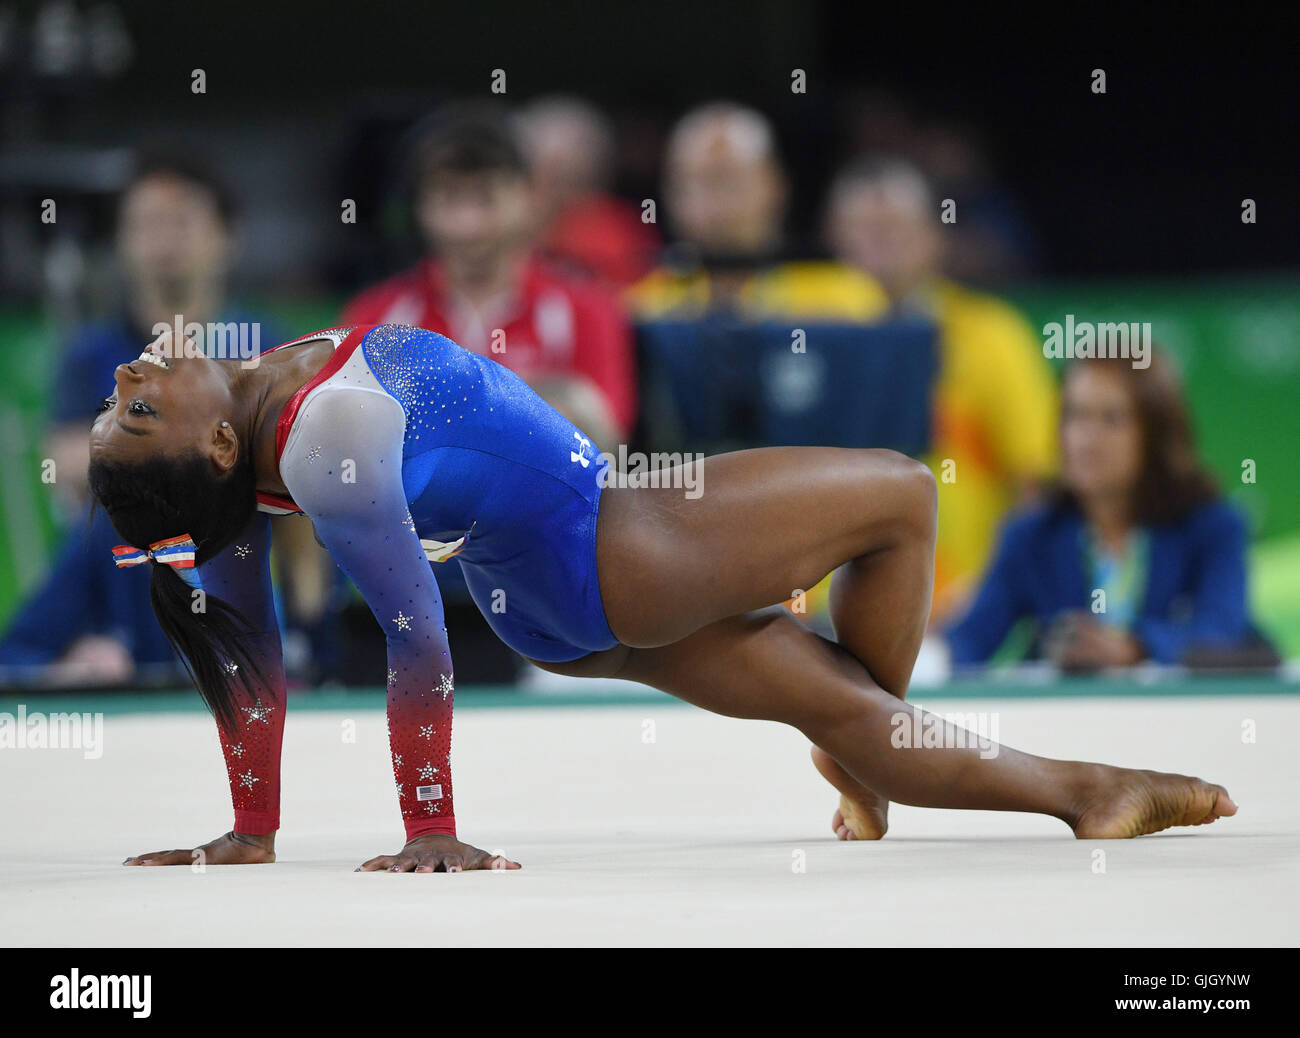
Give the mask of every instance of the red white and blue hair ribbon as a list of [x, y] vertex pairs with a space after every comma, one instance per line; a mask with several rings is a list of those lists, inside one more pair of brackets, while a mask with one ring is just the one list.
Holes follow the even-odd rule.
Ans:
[[187, 533], [150, 544], [147, 550], [128, 545], [119, 545], [112, 548], [116, 565], [120, 568], [142, 564], [150, 560], [169, 565], [177, 569], [192, 569], [195, 565], [196, 544]]

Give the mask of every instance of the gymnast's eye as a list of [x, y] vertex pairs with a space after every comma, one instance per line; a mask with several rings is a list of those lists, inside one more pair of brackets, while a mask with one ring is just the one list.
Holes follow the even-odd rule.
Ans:
[[137, 416], [147, 416], [155, 413], [153, 408], [146, 403], [138, 399], [134, 399], [127, 404], [127, 413]]
[[95, 413], [97, 414], [101, 414], [115, 406], [116, 402], [116, 397], [106, 397], [98, 407]]

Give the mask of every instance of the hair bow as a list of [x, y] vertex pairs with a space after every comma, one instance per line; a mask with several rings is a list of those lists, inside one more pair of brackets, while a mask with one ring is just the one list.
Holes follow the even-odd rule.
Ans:
[[192, 569], [195, 565], [196, 544], [187, 533], [150, 544], [147, 550], [128, 545], [119, 545], [112, 548], [117, 566], [121, 568], [140, 564], [150, 560], [169, 565], [179, 569]]

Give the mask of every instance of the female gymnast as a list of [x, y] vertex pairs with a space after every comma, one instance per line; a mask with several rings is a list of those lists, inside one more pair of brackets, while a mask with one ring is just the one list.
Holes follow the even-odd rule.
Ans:
[[[1178, 825], [1204, 824], [1237, 811], [1225, 789], [1196, 778], [1036, 757], [1004, 747], [899, 744], [900, 719], [919, 723], [904, 698], [929, 613], [937, 494], [928, 468], [889, 451], [804, 448], [749, 450], [708, 458], [690, 480], [627, 488], [604, 478], [607, 465], [587, 438], [507, 369], [422, 328], [380, 325], [317, 332], [267, 351], [256, 366], [204, 358], [189, 342], [176, 349], [166, 334], [115, 372], [116, 388], [91, 428], [90, 486], [126, 544], [114, 550], [119, 566], [150, 562], [154, 610], [217, 720], [235, 808], [234, 830], [200, 847], [139, 855], [125, 864], [189, 864], [200, 850], [209, 864], [272, 863], [279, 818], [279, 766], [286, 696], [268, 567], [268, 513], [301, 512], [365, 598], [388, 638], [387, 705], [392, 762], [407, 843], [399, 852], [366, 860], [363, 871], [426, 872], [520, 867], [457, 839], [449, 760], [453, 696], [452, 664], [431, 562], [457, 557], [476, 603], [501, 640], [543, 668], [566, 675], [631, 678], [723, 715], [785, 722], [810, 738], [815, 766], [842, 795], [832, 826], [841, 839], [877, 839], [885, 833], [888, 801], [928, 807], [1039, 812], [1064, 820], [1080, 839], [1131, 837]], [[777, 605], [832, 572], [833, 642], [812, 632]], [[679, 485], [704, 488], [688, 498]]]

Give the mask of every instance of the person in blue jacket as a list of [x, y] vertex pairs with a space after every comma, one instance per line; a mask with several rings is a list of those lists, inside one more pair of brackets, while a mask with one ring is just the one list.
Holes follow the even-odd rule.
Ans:
[[147, 579], [121, 579], [104, 559], [120, 539], [104, 514], [97, 511], [91, 522], [73, 526], [55, 555], [45, 576], [20, 605], [0, 640], [0, 685], [25, 682], [59, 684], [97, 683], [114, 684], [129, 681], [139, 668], [149, 668], [161, 676], [182, 676], [181, 665], [152, 613]]
[[124, 356], [137, 355], [140, 343], [157, 337], [159, 325], [171, 326], [177, 318], [230, 331], [243, 328], [240, 346], [269, 348], [282, 340], [274, 322], [231, 303], [226, 282], [237, 249], [239, 209], [228, 187], [207, 161], [176, 151], [156, 149], [140, 155], [118, 198], [115, 244], [122, 289], [118, 307], [104, 318], [88, 321], [73, 330], [61, 354], [51, 392], [46, 452], [56, 463], [57, 480], [49, 488], [59, 496], [57, 512], [64, 528], [44, 577], [19, 604], [0, 638], [0, 681], [115, 684], [131, 680], [142, 666], [160, 672], [181, 666], [153, 615], [147, 579], [108, 580], [114, 573], [105, 563], [106, 552], [119, 540], [102, 514], [85, 523], [90, 498], [85, 483], [89, 459], [88, 432], [103, 397], [114, 389], [114, 372]]
[[1247, 607], [1246, 530], [1242, 518], [1226, 503], [1197, 456], [1191, 423], [1177, 374], [1161, 356], [1148, 352], [1149, 368], [1121, 358], [1074, 360], [1065, 373], [1060, 424], [1061, 473], [1058, 484], [1043, 502], [1007, 521], [993, 560], [966, 615], [946, 632], [954, 666], [987, 662], [1019, 621], [1032, 620], [1036, 636], [1031, 652], [1072, 670], [1132, 665], [1145, 660], [1177, 665], [1196, 650], [1229, 651], [1245, 646], [1255, 635]]
[[[74, 328], [59, 354], [57, 376], [52, 380], [46, 450], [57, 466], [58, 478], [54, 487], [71, 526], [82, 520], [89, 499], [84, 480], [89, 460], [86, 434], [101, 401], [113, 389], [115, 369], [123, 356], [136, 356], [142, 343], [156, 338], [164, 325], [169, 328], [177, 321], [242, 330], [242, 346], [268, 349], [283, 340], [280, 329], [264, 316], [236, 306], [229, 298], [227, 280], [238, 250], [240, 209], [222, 177], [204, 159], [157, 148], [139, 156], [117, 200], [114, 246], [121, 289], [113, 312]], [[202, 344], [209, 350], [218, 343]]]

